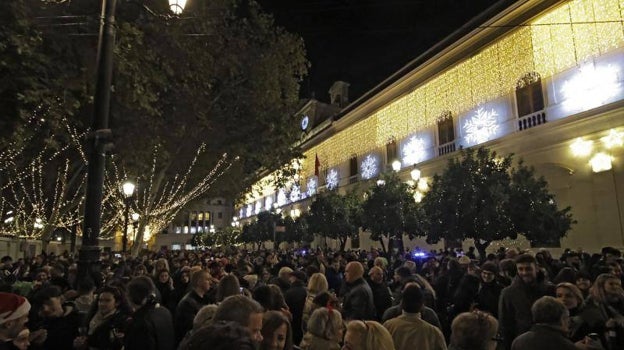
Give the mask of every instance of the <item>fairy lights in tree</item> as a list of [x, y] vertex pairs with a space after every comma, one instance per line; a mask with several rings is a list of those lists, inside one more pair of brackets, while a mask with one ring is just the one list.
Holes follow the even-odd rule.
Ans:
[[59, 166], [48, 164], [44, 157], [40, 156], [31, 161], [30, 168], [31, 176], [20, 178], [12, 178], [11, 185], [4, 188], [0, 206], [0, 213], [6, 215], [10, 212], [10, 220], [4, 220], [2, 230], [10, 235], [18, 237], [41, 239], [49, 239], [53, 231], [57, 228], [69, 229], [79, 224], [80, 220], [79, 210], [83, 200], [82, 194], [86, 176], [84, 172], [76, 171], [68, 159]]
[[494, 109], [486, 110], [482, 107], [480, 107], [473, 116], [466, 121], [464, 125], [464, 130], [466, 134], [466, 140], [470, 143], [475, 144], [479, 144], [489, 140], [493, 136], [495, 135], [498, 129], [497, 119], [498, 115]]
[[[160, 148], [154, 148], [151, 170], [144, 183], [139, 182], [135, 201], [132, 206], [132, 210], [139, 214], [139, 219], [136, 237], [136, 242], [143, 242], [150, 236], [166, 228], [175, 218], [181, 209], [189, 203], [203, 195], [208, 191], [213, 183], [227, 171], [238, 158], [231, 159], [227, 154], [223, 154], [212, 169], [204, 176], [191, 182], [191, 177], [200, 157], [206, 152], [206, 145], [202, 144], [198, 148], [190, 164], [182, 174], [178, 173], [172, 176], [167, 175], [169, 170], [166, 165], [160, 164], [159, 159]], [[123, 180], [127, 178], [126, 174], [117, 170], [106, 187], [106, 192], [112, 196], [111, 205], [116, 208], [115, 213], [123, 213], [124, 199], [119, 187]], [[140, 248], [140, 244], [134, 244], [132, 248], [133, 254], [137, 254]], [[251, 205], [247, 208], [248, 216], [255, 209]]]

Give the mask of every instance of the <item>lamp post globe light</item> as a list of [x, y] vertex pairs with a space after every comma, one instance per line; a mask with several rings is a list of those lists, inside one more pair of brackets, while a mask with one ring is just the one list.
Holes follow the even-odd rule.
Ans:
[[127, 249], [128, 237], [129, 213], [131, 201], [133, 197], [135, 188], [135, 184], [127, 180], [122, 186], [122, 190], [124, 197], [124, 208], [125, 212], [124, 215], [124, 228], [122, 240], [122, 252], [125, 253]]
[[[117, 0], [102, 0], [102, 13], [99, 34], [96, 67], [96, 81], [93, 99], [94, 103], [94, 112], [90, 131], [87, 137], [87, 151], [88, 167], [86, 188], [82, 246], [79, 253], [78, 272], [78, 279], [90, 278], [95, 281], [99, 288], [100, 274], [100, 250], [98, 243], [101, 227], [101, 217], [106, 158], [106, 154], [112, 147], [112, 132], [109, 128], [110, 100], [113, 66], [113, 61], [115, 41], [115, 12]], [[174, 14], [181, 13], [186, 0], [177, 0], [170, 4], [170, 8], [175, 7]]]

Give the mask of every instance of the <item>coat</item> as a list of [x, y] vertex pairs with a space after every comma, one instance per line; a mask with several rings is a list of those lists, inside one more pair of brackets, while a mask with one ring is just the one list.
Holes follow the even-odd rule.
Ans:
[[126, 331], [124, 339], [125, 350], [173, 350], [175, 346], [175, 337], [172, 318], [169, 310], [163, 307], [149, 304], [143, 306], [133, 314]]
[[292, 315], [292, 323], [293, 342], [296, 344], [300, 342], [303, 336], [302, 320], [305, 302], [306, 302], [307, 292], [303, 282], [298, 280], [293, 283], [284, 296], [287, 305]]
[[438, 328], [421, 319], [419, 314], [403, 314], [403, 315], [385, 322], [384, 327], [388, 329], [393, 339], [396, 350], [410, 350], [414, 349], [425, 350], [447, 350], [445, 339], [442, 331]]
[[499, 326], [500, 332], [503, 337], [503, 341], [506, 349], [510, 349], [513, 341], [518, 335], [528, 331], [532, 324], [532, 319], [531, 308], [534, 302], [543, 296], [554, 296], [555, 292], [555, 287], [550, 283], [544, 282], [540, 282], [530, 285], [524, 283], [520, 277], [516, 276], [511, 285], [503, 289], [499, 301]]
[[176, 343], [180, 342], [184, 337], [188, 331], [192, 329], [193, 325], [193, 320], [198, 311], [205, 305], [204, 299], [193, 290], [191, 290], [181, 299], [176, 308], [175, 321], [175, 331]]
[[515, 339], [512, 344], [511, 349], [512, 350], [578, 350], [577, 349], [573, 342], [565, 336], [564, 332], [554, 326], [543, 324], [535, 324], [529, 331], [522, 334]]
[[376, 320], [380, 320], [384, 314], [385, 311], [392, 306], [392, 297], [389, 289], [385, 282], [380, 283], [376, 283], [372, 281], [369, 284], [371, 288], [373, 295], [373, 299], [376, 311]]
[[345, 320], [375, 320], [376, 312], [372, 290], [366, 281], [362, 278], [361, 278], [351, 283], [347, 283], [344, 290], [343, 309], [342, 315]]

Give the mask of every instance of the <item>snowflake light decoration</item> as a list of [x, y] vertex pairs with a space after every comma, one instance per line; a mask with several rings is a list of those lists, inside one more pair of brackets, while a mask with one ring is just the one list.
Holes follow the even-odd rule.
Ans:
[[261, 201], [257, 201], [255, 204], [255, 207], [254, 212], [256, 215], [259, 214], [262, 209], [262, 205]]
[[423, 160], [425, 153], [425, 141], [421, 138], [415, 137], [417, 136], [412, 136], [404, 145], [402, 149], [402, 159], [404, 166], [412, 165], [420, 162]]
[[331, 190], [331, 189], [335, 189], [338, 185], [339, 181], [339, 175], [337, 170], [335, 169], [330, 169], [327, 174], [326, 179], [327, 188]]
[[287, 203], [287, 199], [286, 194], [284, 189], [280, 189], [278, 192], [277, 199], [277, 205], [281, 207]]
[[312, 196], [316, 194], [317, 188], [317, 179], [314, 177], [312, 177], [308, 179], [307, 184], [307, 195], [311, 197]]
[[487, 111], [484, 108], [480, 107], [477, 111], [464, 125], [464, 129], [466, 133], [466, 138], [469, 143], [479, 144], [489, 140], [498, 130], [497, 119], [498, 115], [494, 109]]
[[295, 202], [299, 200], [301, 192], [300, 187], [299, 185], [293, 184], [291, 190], [289, 197], [291, 202]]
[[239, 217], [244, 218], [245, 216], [245, 212], [244, 208], [241, 208], [239, 212]]
[[246, 216], [249, 217], [253, 215], [253, 206], [252, 204], [248, 204], [246, 211]]
[[570, 79], [565, 81], [561, 89], [564, 99], [563, 103], [568, 110], [587, 110], [602, 105], [617, 95], [620, 89], [618, 82], [618, 68], [611, 65], [600, 66], [596, 67], [593, 63], [589, 63], [580, 67], [579, 73]]
[[362, 160], [361, 167], [361, 174], [362, 178], [367, 180], [372, 178], [373, 177], [378, 173], [379, 167], [377, 158], [374, 156], [369, 154]]

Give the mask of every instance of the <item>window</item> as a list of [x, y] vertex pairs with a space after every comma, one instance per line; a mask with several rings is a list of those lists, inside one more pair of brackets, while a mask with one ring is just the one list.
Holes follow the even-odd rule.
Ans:
[[397, 160], [397, 144], [395, 140], [392, 140], [391, 142], [386, 145], [386, 158], [387, 164], [391, 164], [396, 158]]
[[450, 114], [438, 122], [438, 135], [439, 145], [443, 145], [451, 142], [455, 140], [455, 136], [453, 120], [452, 116]]
[[528, 73], [520, 79], [518, 81], [516, 85], [516, 96], [518, 116], [522, 117], [543, 110], [544, 108], [544, 100], [540, 75], [535, 72]]
[[218, 212], [217, 217], [218, 215], [218, 219], [222, 219], [223, 217], [222, 212]]
[[220, 199], [218, 200], [217, 201], [217, 205], [222, 205], [223, 203], [224, 202]]
[[350, 160], [349, 162], [350, 166], [350, 177], [352, 177], [357, 176], [358, 172], [358, 167], [357, 156], [353, 156]]

